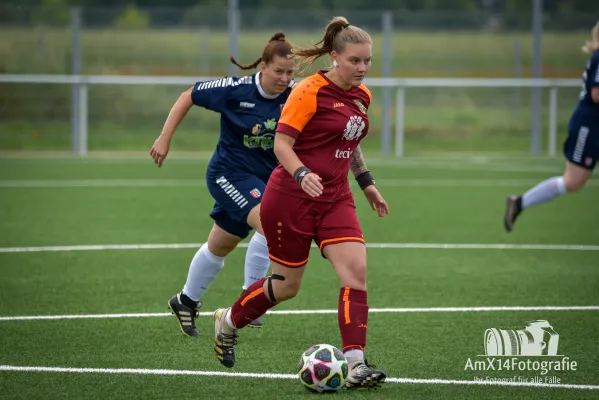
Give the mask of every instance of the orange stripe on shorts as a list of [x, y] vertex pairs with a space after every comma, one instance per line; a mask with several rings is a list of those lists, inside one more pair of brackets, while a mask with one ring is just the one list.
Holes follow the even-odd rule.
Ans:
[[285, 266], [292, 267], [298, 267], [302, 266], [307, 263], [308, 259], [305, 260], [301, 262], [295, 263], [288, 262], [275, 257], [269, 253], [269, 257], [274, 261]]
[[246, 297], [242, 300], [241, 305], [242, 306], [244, 306], [246, 303], [247, 302], [253, 298], [263, 293], [264, 291], [265, 290], [261, 287], [262, 288], [257, 289], [252, 292]]
[[340, 237], [342, 238], [338, 238], [323, 240], [320, 245], [320, 250], [322, 250], [325, 245], [330, 244], [337, 242], [356, 242], [365, 243], [364, 239], [363, 238], [355, 237]]
[[344, 291], [343, 299], [344, 305], [344, 310], [345, 324], [350, 324], [351, 320], [350, 319], [350, 303], [349, 299], [350, 289], [349, 287], [346, 287]]

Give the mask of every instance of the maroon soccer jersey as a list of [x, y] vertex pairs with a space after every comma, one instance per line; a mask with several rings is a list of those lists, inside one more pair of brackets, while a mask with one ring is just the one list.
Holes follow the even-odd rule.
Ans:
[[277, 131], [288, 135], [296, 139], [293, 149], [303, 164], [322, 178], [323, 192], [319, 198], [313, 198], [306, 194], [287, 171], [280, 164], [273, 172], [268, 183], [272, 188], [294, 196], [308, 198], [317, 201], [333, 201], [340, 196], [345, 196], [350, 192], [348, 178], [351, 155], [368, 131], [369, 127], [367, 112], [371, 102], [371, 92], [363, 85], [344, 91], [325, 76], [325, 70], [319, 72], [299, 82], [292, 91], [283, 109], [277, 127]]

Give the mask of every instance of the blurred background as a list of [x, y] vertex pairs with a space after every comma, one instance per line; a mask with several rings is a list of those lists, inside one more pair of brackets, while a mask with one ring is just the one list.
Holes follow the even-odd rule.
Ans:
[[[229, 54], [235, 54], [242, 63], [255, 61], [269, 37], [276, 31], [284, 31], [295, 45], [307, 46], [318, 42], [329, 19], [340, 14], [371, 33], [374, 41], [373, 67], [368, 78], [407, 78], [399, 94], [397, 83], [370, 84], [375, 100], [370, 113], [373, 127], [365, 148], [381, 155], [426, 155], [441, 156], [450, 154], [551, 155], [550, 130], [557, 132], [557, 156], [566, 131], [567, 121], [578, 99], [581, 74], [589, 57], [580, 51], [599, 15], [599, 0], [306, 0], [296, 3], [271, 0], [5, 0], [0, 3], [0, 148], [5, 151], [26, 150], [95, 151], [146, 151], [157, 136], [176, 97], [196, 81], [230, 74], [245, 75], [228, 62]], [[189, 114], [176, 135], [172, 149], [182, 151], [211, 151], [218, 136], [218, 114], [196, 109]], [[30, 75], [28, 84], [13, 76], [21, 74], [115, 76], [123, 78], [100, 84], [81, 85], [48, 82]], [[557, 79], [537, 89], [531, 88], [529, 78]], [[497, 87], [497, 78], [527, 80]], [[131, 77], [150, 76], [141, 84], [123, 84]], [[413, 78], [424, 78], [425, 85], [414, 83]], [[165, 77], [181, 77], [160, 85]], [[482, 81], [471, 87], [472, 77]]]

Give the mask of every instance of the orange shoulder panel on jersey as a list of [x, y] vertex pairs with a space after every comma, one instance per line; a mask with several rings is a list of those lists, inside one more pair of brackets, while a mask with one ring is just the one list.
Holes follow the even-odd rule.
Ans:
[[372, 101], [372, 95], [370, 91], [364, 84], [360, 84], [359, 87], [362, 90], [366, 93], [369, 99], [369, 103], [373, 102]]
[[327, 81], [317, 73], [302, 80], [294, 86], [284, 107], [281, 114], [276, 131], [283, 133], [296, 138], [303, 129], [317, 109], [317, 97], [319, 89], [328, 84]]

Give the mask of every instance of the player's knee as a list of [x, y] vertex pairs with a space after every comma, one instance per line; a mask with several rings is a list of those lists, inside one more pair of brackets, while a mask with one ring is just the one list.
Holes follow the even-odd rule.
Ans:
[[341, 271], [341, 282], [344, 287], [350, 287], [361, 290], [366, 290], [366, 260], [356, 259], [336, 269]]
[[297, 296], [300, 290], [300, 282], [286, 281], [286, 285], [283, 285], [282, 290], [280, 295], [281, 299], [280, 301], [287, 300], [291, 299]]
[[208, 248], [213, 255], [220, 257], [224, 257], [228, 255], [232, 251], [235, 249], [238, 243], [232, 241], [212, 240], [208, 239]]
[[301, 281], [292, 279], [280, 275], [274, 274], [268, 278], [268, 289], [270, 300], [277, 303], [283, 301], [288, 300], [296, 296], [299, 292], [301, 284]]
[[567, 191], [570, 192], [575, 192], [580, 190], [584, 188], [585, 185], [587, 180], [585, 178], [579, 177], [575, 177], [567, 176], [567, 174], [564, 178], [564, 183]]

